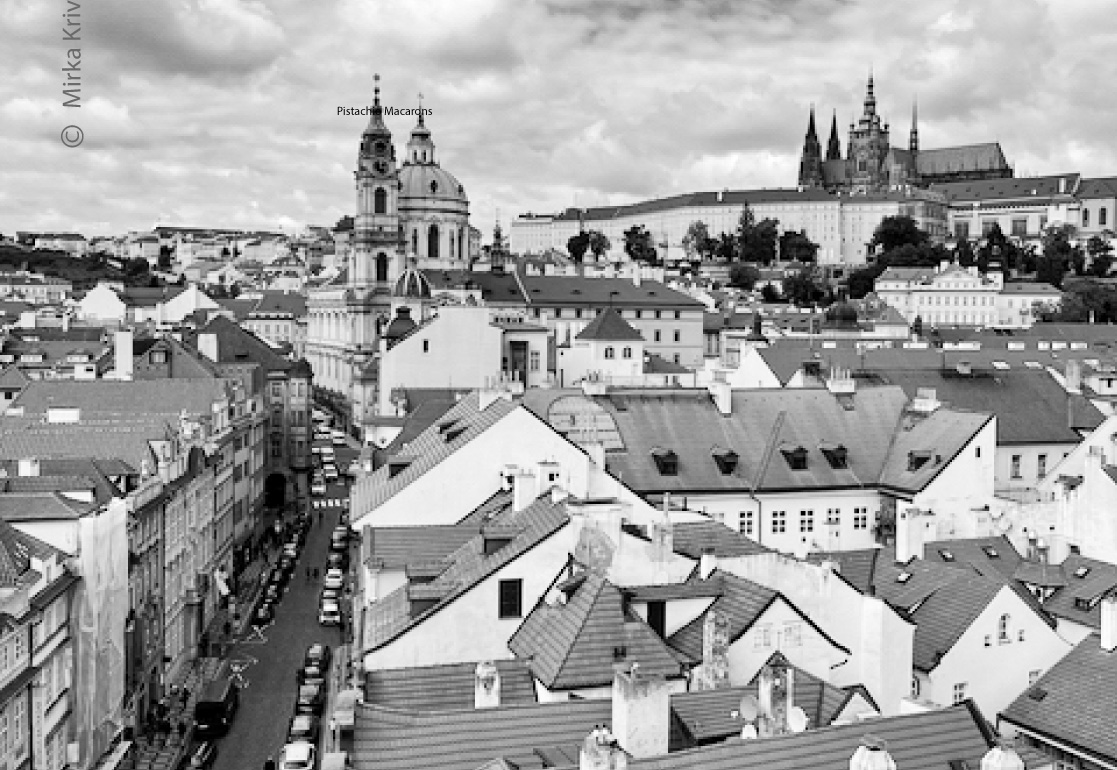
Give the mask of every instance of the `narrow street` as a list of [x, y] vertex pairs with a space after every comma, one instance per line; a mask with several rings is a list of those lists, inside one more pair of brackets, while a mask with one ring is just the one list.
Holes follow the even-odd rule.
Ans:
[[[343, 502], [348, 501], [348, 487], [343, 483], [332, 483], [327, 485], [327, 497], [310, 497], [310, 512], [314, 522], [289, 585], [278, 606], [274, 623], [263, 631], [264, 642], [248, 631], [231, 652], [229, 659], [237, 669], [243, 666], [242, 676], [247, 683], [241, 692], [240, 706], [229, 734], [220, 740], [214, 770], [260, 770], [269, 756], [279, 761], [296, 699], [296, 671], [301, 666], [306, 648], [317, 641], [336, 649], [342, 636], [337, 627], [324, 627], [318, 624], [319, 596], [331, 531], [338, 524]], [[319, 569], [319, 580], [308, 582], [305, 576], [307, 567]], [[344, 454], [350, 459], [355, 453], [348, 449]]]

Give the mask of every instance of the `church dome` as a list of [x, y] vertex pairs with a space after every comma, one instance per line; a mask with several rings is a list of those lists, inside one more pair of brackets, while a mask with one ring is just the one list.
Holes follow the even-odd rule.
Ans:
[[449, 204], [453, 206], [468, 205], [468, 200], [464, 188], [454, 176], [436, 165], [405, 163], [399, 170], [400, 194], [401, 208], [405, 201], [418, 200]]
[[390, 322], [385, 330], [383, 335], [390, 344], [404, 337], [416, 328], [417, 324], [410, 316], [410, 308], [406, 307], [399, 307], [397, 310], [397, 317]]
[[396, 282], [393, 292], [393, 297], [404, 298], [430, 299], [432, 293], [429, 279], [420, 271], [414, 267], [410, 266], [405, 269]]

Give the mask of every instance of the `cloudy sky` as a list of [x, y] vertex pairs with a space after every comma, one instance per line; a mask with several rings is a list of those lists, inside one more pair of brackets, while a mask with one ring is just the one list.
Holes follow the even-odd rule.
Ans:
[[[472, 219], [489, 236], [497, 211], [504, 224], [517, 213], [636, 200], [704, 189], [794, 186], [809, 106], [816, 104], [824, 137], [835, 109], [842, 135], [861, 109], [867, 72], [875, 72], [879, 110], [892, 124], [893, 144], [905, 144], [913, 98], [918, 98], [922, 147], [998, 140], [1019, 176], [1076, 171], [1088, 176], [1117, 175], [1117, 104], [1112, 97], [1117, 75], [1117, 17], [1109, 0], [259, 0], [80, 0], [0, 0], [0, 232], [58, 229], [105, 235], [164, 224], [291, 230], [307, 223], [331, 224], [354, 208], [353, 174], [359, 137], [368, 118], [337, 116], [337, 107], [371, 104], [374, 72], [380, 72], [385, 105], [414, 107], [421, 91], [443, 168], [458, 176], [471, 200]], [[64, 108], [61, 84], [70, 44], [61, 38], [66, 11], [80, 13], [81, 108]], [[415, 119], [388, 118], [400, 152]], [[64, 147], [59, 133], [73, 123], [85, 131], [80, 147]]]

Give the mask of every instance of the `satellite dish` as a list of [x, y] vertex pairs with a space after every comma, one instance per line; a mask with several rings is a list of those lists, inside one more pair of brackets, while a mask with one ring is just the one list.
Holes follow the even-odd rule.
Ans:
[[739, 710], [741, 719], [747, 722], [751, 722], [755, 721], [759, 713], [759, 705], [756, 696], [747, 693], [741, 700]]
[[755, 725], [749, 723], [743, 728], [741, 734], [741, 739], [755, 739], [759, 737]]
[[788, 723], [788, 727], [792, 733], [800, 733], [807, 729], [808, 717], [801, 707], [795, 706], [789, 711], [787, 719]]

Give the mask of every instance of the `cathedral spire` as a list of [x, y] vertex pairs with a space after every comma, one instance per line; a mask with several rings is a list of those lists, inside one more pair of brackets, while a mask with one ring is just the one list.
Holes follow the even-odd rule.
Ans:
[[874, 92], [874, 81], [871, 66], [870, 69], [866, 95], [864, 103], [864, 111], [866, 117], [874, 115], [876, 111], [876, 100]]
[[418, 126], [424, 127], [424, 116], [422, 104], [423, 96], [421, 92], [418, 95], [419, 111], [418, 122]]
[[918, 152], [919, 147], [917, 117], [917, 101], [913, 98], [912, 115], [912, 122], [909, 137], [909, 151], [913, 153]]
[[809, 121], [807, 133], [806, 137], [808, 142], [810, 141], [812, 137], [817, 139], [815, 120], [815, 109], [813, 103], [810, 108]]
[[841, 160], [841, 150], [836, 119], [836, 110], [834, 110], [832, 120], [831, 130], [828, 142], [826, 160]]
[[375, 72], [374, 77], [374, 108], [380, 108], [380, 102], [379, 98], [380, 88], [379, 84], [380, 78], [379, 74]]

